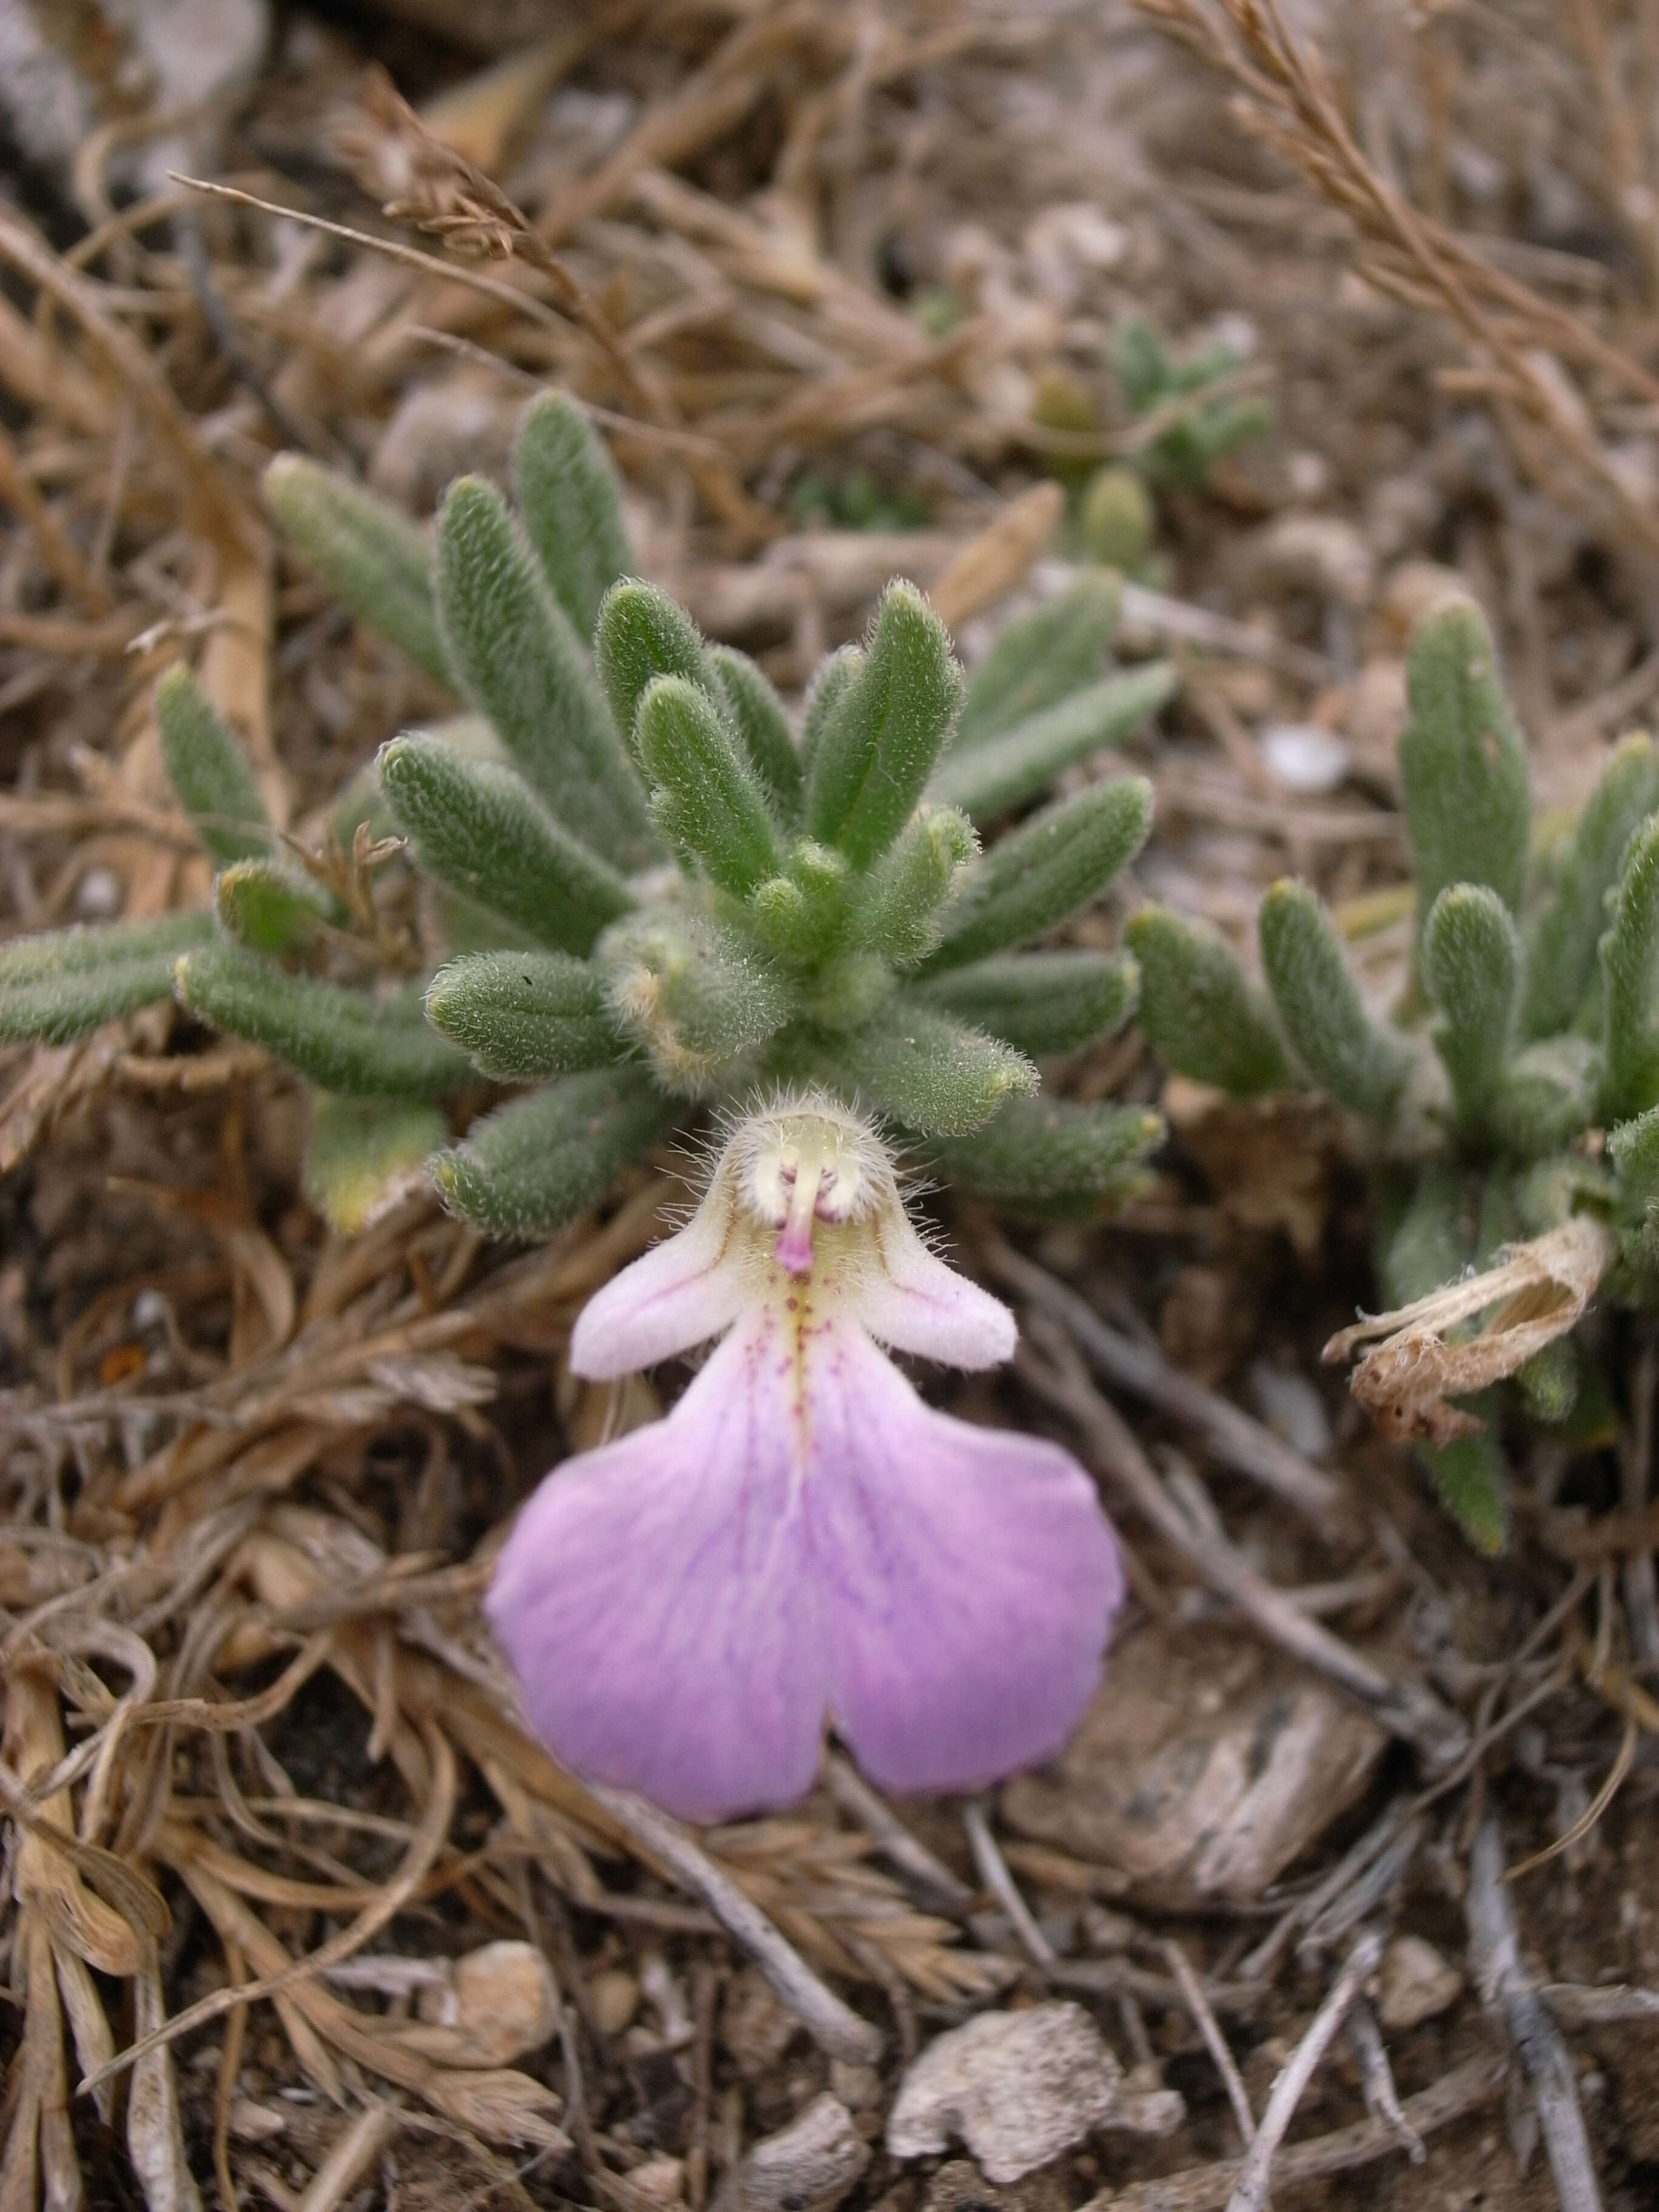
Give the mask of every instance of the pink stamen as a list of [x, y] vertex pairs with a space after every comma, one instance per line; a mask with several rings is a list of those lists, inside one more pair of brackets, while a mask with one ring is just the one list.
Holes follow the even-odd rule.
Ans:
[[793, 1275], [803, 1275], [810, 1272], [812, 1263], [812, 1225], [822, 1174], [820, 1166], [801, 1162], [790, 1190], [789, 1211], [774, 1252], [778, 1264]]

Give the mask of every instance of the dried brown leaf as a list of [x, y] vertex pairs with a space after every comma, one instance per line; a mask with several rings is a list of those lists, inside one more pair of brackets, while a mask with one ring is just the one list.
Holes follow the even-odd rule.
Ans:
[[[1363, 1358], [1351, 1378], [1351, 1389], [1388, 1436], [1442, 1443], [1482, 1429], [1480, 1419], [1446, 1402], [1450, 1397], [1472, 1395], [1515, 1373], [1533, 1355], [1575, 1326], [1618, 1254], [1612, 1230], [1588, 1215], [1578, 1215], [1536, 1239], [1510, 1247], [1496, 1265], [1394, 1311], [1366, 1318], [1329, 1339], [1322, 1356], [1328, 1363], [1341, 1359], [1360, 1343], [1382, 1337]], [[1480, 1316], [1487, 1316], [1476, 1335], [1449, 1342], [1445, 1333]]]

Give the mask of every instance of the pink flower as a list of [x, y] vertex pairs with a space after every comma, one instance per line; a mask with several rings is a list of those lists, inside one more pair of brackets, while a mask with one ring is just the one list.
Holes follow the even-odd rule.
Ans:
[[681, 1816], [709, 1820], [793, 1801], [812, 1784], [828, 1720], [878, 1784], [897, 1791], [970, 1790], [1057, 1751], [1094, 1690], [1123, 1583], [1117, 1547], [1086, 1474], [1054, 1443], [967, 1424], [927, 1408], [880, 1346], [979, 1370], [1007, 1359], [1017, 1335], [1010, 1312], [928, 1251], [907, 1216], [887, 1154], [869, 1126], [823, 1096], [792, 1097], [737, 1125], [694, 1218], [602, 1289], [578, 1318], [570, 1353], [577, 1374], [614, 1378], [720, 1335], [721, 1341], [667, 1418], [559, 1467], [532, 1498], [503, 1549], [487, 1605], [490, 1621], [518, 1675], [529, 1717], [556, 1755], [580, 1775], [635, 1790]]

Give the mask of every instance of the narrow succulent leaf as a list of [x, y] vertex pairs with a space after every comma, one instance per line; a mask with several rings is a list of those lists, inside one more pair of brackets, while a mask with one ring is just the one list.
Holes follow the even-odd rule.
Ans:
[[1385, 1305], [1393, 1309], [1413, 1304], [1461, 1274], [1473, 1255], [1464, 1217], [1464, 1194], [1462, 1179], [1447, 1161], [1432, 1161], [1419, 1173], [1405, 1208], [1388, 1236], [1378, 1255], [1378, 1272]]
[[764, 672], [749, 656], [726, 646], [712, 647], [708, 657], [719, 682], [725, 705], [750, 763], [780, 823], [792, 828], [800, 818], [804, 793], [801, 764], [781, 700]]
[[851, 925], [854, 938], [901, 969], [915, 966], [938, 948], [948, 910], [964, 884], [968, 866], [978, 853], [978, 840], [967, 817], [954, 809], [923, 805], [863, 882]]
[[1650, 736], [1632, 732], [1616, 747], [1580, 816], [1548, 902], [1540, 913], [1530, 938], [1519, 1032], [1529, 1041], [1552, 1036], [1571, 1025], [1596, 977], [1596, 947], [1607, 922], [1607, 896], [1618, 881], [1623, 855], [1636, 829], [1659, 805], [1659, 750]]
[[762, 882], [747, 902], [756, 935], [765, 950], [803, 969], [817, 969], [835, 956], [844, 935], [848, 916], [851, 877], [845, 857], [802, 838], [791, 848], [783, 873]]
[[532, 1237], [563, 1225], [603, 1196], [623, 1165], [645, 1155], [672, 1126], [678, 1109], [640, 1067], [626, 1066], [568, 1075], [476, 1122], [460, 1144], [438, 1154], [430, 1164], [431, 1176], [448, 1211], [487, 1234]]
[[866, 657], [862, 647], [850, 644], [842, 647], [820, 663], [809, 683], [804, 701], [799, 756], [804, 783], [810, 784], [821, 739], [848, 686], [861, 674]]
[[868, 867], [896, 838], [921, 797], [962, 703], [962, 677], [943, 623], [915, 586], [896, 581], [885, 591], [870, 628], [863, 664], [837, 698], [816, 746], [807, 796], [807, 826], [812, 837], [844, 853], [855, 867]]
[[1260, 909], [1258, 929], [1263, 967], [1285, 1035], [1300, 1060], [1321, 1087], [1342, 1106], [1374, 1121], [1387, 1122], [1396, 1109], [1410, 1066], [1407, 1048], [1371, 1021], [1329, 914], [1314, 893], [1300, 884], [1283, 879], [1271, 888]]
[[1459, 883], [1443, 890], [1429, 912], [1422, 935], [1422, 966], [1425, 982], [1445, 1018], [1436, 1026], [1435, 1044], [1450, 1079], [1457, 1118], [1467, 1132], [1486, 1127], [1508, 1060], [1521, 982], [1522, 949], [1514, 921], [1498, 894], [1487, 887]]
[[426, 1159], [446, 1141], [448, 1130], [439, 1109], [422, 1101], [344, 1097], [313, 1089], [309, 1093], [310, 1115], [302, 1182], [307, 1199], [337, 1231], [355, 1235], [368, 1227], [404, 1194], [423, 1184]]
[[468, 1053], [478, 1072], [498, 1081], [527, 1080], [600, 1066], [619, 1059], [622, 1050], [605, 1000], [604, 978], [594, 965], [561, 952], [489, 951], [458, 956], [438, 971], [426, 989], [426, 1016], [441, 1034]]
[[684, 678], [671, 676], [655, 678], [641, 700], [635, 723], [641, 768], [653, 787], [653, 806], [659, 820], [678, 845], [693, 855], [713, 883], [742, 898], [781, 871], [780, 841], [759, 783], [724, 717], [704, 689]]
[[320, 944], [328, 914], [328, 896], [309, 880], [272, 860], [250, 858], [225, 869], [216, 878], [213, 889], [214, 913], [220, 926], [232, 939], [253, 951], [275, 954], [310, 952]]
[[634, 565], [622, 518], [619, 482], [608, 454], [586, 416], [564, 393], [547, 393], [533, 401], [521, 421], [513, 453], [514, 488], [526, 532], [549, 586], [580, 637], [592, 638], [605, 592]]
[[1560, 1428], [1571, 1418], [1578, 1401], [1583, 1369], [1581, 1357], [1574, 1337], [1562, 1336], [1545, 1346], [1517, 1370], [1514, 1377], [1528, 1418], [1546, 1426]]
[[1134, 1013], [1139, 1000], [1139, 971], [1132, 954], [1064, 950], [1045, 953], [1003, 955], [945, 974], [918, 987], [927, 1004], [983, 1029], [1033, 1059], [1066, 1053], [1117, 1031]]
[[1083, 540], [1091, 558], [1125, 574], [1136, 574], [1143, 569], [1154, 546], [1157, 524], [1156, 509], [1142, 478], [1133, 468], [1119, 465], [1101, 468], [1090, 483], [1080, 506], [1079, 518]]
[[356, 1096], [435, 1097], [466, 1081], [471, 1073], [466, 1057], [426, 1024], [418, 999], [406, 994], [380, 1003], [367, 994], [289, 974], [267, 960], [221, 939], [183, 956], [174, 968], [175, 989], [183, 1004], [204, 1022], [267, 1049], [324, 1089]]
[[784, 1025], [793, 1010], [793, 996], [784, 976], [732, 930], [690, 911], [667, 909], [645, 912], [609, 931], [599, 951], [606, 996], [616, 1025], [647, 1051], [662, 1082], [694, 1096], [708, 1087], [728, 1064], [757, 1049]]
[[250, 761], [236, 734], [218, 714], [186, 668], [178, 663], [162, 677], [155, 690], [155, 711], [162, 757], [168, 778], [204, 849], [221, 866], [270, 852], [273, 840], [269, 819]]
[[1506, 1065], [1491, 1110], [1494, 1132], [1507, 1150], [1525, 1158], [1540, 1158], [1569, 1144], [1595, 1121], [1602, 1079], [1601, 1052], [1594, 1040], [1570, 1035], [1547, 1038], [1522, 1048]]
[[0, 945], [0, 1043], [36, 1040], [57, 1045], [75, 1042], [107, 1023], [173, 996], [174, 967], [181, 953], [211, 940], [212, 920], [205, 912], [169, 915], [153, 921], [86, 926], [39, 934]]
[[927, 1135], [963, 1136], [981, 1127], [1007, 1098], [1035, 1091], [1039, 1078], [1030, 1060], [982, 1032], [911, 1001], [896, 1001], [887, 1018], [837, 1037], [834, 1048], [842, 1064], [875, 1106]]
[[1161, 1117], [1145, 1108], [1071, 1102], [1044, 1097], [1010, 1098], [982, 1128], [969, 1136], [936, 1141], [928, 1150], [950, 1182], [1009, 1210], [1042, 1215], [1095, 1209], [1131, 1196], [1144, 1181], [1143, 1164], [1163, 1140]]
[[438, 520], [436, 569], [440, 619], [454, 679], [467, 700], [486, 715], [516, 764], [559, 817], [607, 858], [632, 866], [653, 848], [643, 793], [633, 774], [582, 642], [544, 582], [528, 544], [498, 492], [478, 478], [463, 477], [447, 492]]
[[624, 879], [549, 817], [525, 781], [512, 769], [465, 760], [440, 741], [412, 733], [391, 741], [378, 756], [382, 789], [401, 826], [411, 836], [419, 862], [435, 879], [502, 915], [542, 944], [567, 952], [586, 953], [603, 928], [630, 908], [634, 902]]
[[1234, 954], [1215, 930], [1167, 908], [1151, 906], [1131, 917], [1124, 935], [1140, 969], [1139, 1025], [1170, 1070], [1239, 1097], [1291, 1086], [1295, 1080], [1275, 1028], [1267, 996], [1250, 984]]
[[447, 688], [453, 684], [439, 632], [432, 579], [432, 551], [426, 535], [408, 516], [349, 479], [296, 453], [283, 453], [270, 462], [264, 478], [264, 495], [287, 534], [337, 600]]
[[1120, 589], [1115, 577], [1098, 570], [1087, 572], [1061, 595], [1009, 624], [969, 680], [953, 754], [954, 757], [1018, 726], [1102, 677], [1118, 617]]
[[1493, 1425], [1496, 1408], [1493, 1393], [1487, 1392], [1467, 1401], [1468, 1410], [1486, 1423], [1480, 1431], [1461, 1437], [1444, 1445], [1419, 1447], [1437, 1497], [1474, 1548], [1487, 1557], [1498, 1557], [1506, 1547], [1510, 1521], [1507, 1470]]
[[639, 709], [648, 687], [659, 678], [676, 677], [698, 687], [723, 708], [725, 702], [699, 631], [685, 611], [658, 588], [632, 578], [620, 581], [604, 597], [593, 635], [596, 663], [616, 726], [637, 763], [640, 757]]
[[1656, 990], [1659, 988], [1659, 814], [1646, 820], [1631, 837], [1623, 858], [1617, 891], [1611, 903], [1611, 926], [1601, 940], [1605, 1050], [1604, 1114], [1610, 1121], [1632, 1118], [1659, 1102], [1659, 1008], [1656, 1008]]
[[1621, 1209], [1634, 1218], [1659, 1205], [1659, 1105], [1613, 1128], [1607, 1139], [1607, 1154], [1616, 1173], [1619, 1200]]
[[1413, 853], [1419, 933], [1441, 890], [1459, 882], [1492, 888], [1512, 914], [1518, 913], [1524, 885], [1531, 825], [1526, 751], [1498, 671], [1495, 646], [1484, 617], [1473, 600], [1451, 595], [1430, 610], [1418, 623], [1407, 653], [1409, 720], [1400, 742], [1399, 760], [1408, 831]]
[[1061, 772], [1122, 741], [1170, 697], [1176, 685], [1174, 672], [1167, 662], [1152, 662], [1107, 678], [1077, 692], [1010, 730], [966, 751], [953, 751], [933, 778], [933, 798], [956, 805], [980, 823], [1018, 808], [1042, 793]]
[[1139, 850], [1151, 830], [1152, 788], [1145, 779], [1127, 776], [1054, 803], [992, 846], [970, 872], [945, 919], [943, 940], [925, 966], [929, 974], [971, 963], [1038, 938], [1089, 906]]

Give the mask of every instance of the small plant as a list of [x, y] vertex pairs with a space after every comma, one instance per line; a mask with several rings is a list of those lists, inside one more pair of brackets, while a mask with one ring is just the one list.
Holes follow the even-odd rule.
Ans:
[[1257, 923], [1265, 991], [1253, 983], [1218, 935], [1165, 908], [1144, 909], [1126, 932], [1141, 969], [1140, 1024], [1171, 1069], [1243, 1097], [1294, 1087], [1321, 1090], [1350, 1117], [1378, 1175], [1378, 1278], [1394, 1311], [1332, 1340], [1328, 1357], [1373, 1336], [1353, 1387], [1390, 1432], [1419, 1439], [1443, 1498], [1478, 1545], [1498, 1549], [1507, 1526], [1504, 1468], [1492, 1419], [1496, 1384], [1515, 1390], [1532, 1417], [1558, 1426], [1602, 1392], [1570, 1333], [1604, 1279], [1628, 1300], [1659, 1300], [1659, 752], [1644, 735], [1619, 745], [1571, 836], [1549, 853], [1534, 852], [1526, 757], [1485, 620], [1471, 601], [1453, 596], [1424, 615], [1409, 647], [1409, 720], [1399, 750], [1416, 891], [1410, 978], [1392, 1019], [1368, 1006], [1331, 913], [1302, 883], [1281, 880], [1267, 894]]
[[[1030, 808], [1061, 770], [1119, 741], [1170, 693], [1168, 667], [1109, 668], [1115, 589], [1100, 575], [1011, 629], [966, 687], [940, 623], [915, 588], [890, 586], [861, 645], [832, 654], [811, 684], [799, 737], [762, 670], [739, 652], [707, 645], [678, 605], [626, 573], [631, 562], [610, 463], [574, 406], [550, 395], [529, 409], [513, 455], [517, 514], [490, 484], [464, 477], [446, 495], [433, 538], [349, 482], [293, 455], [271, 464], [266, 491], [295, 544], [345, 605], [458, 695], [468, 714], [393, 738], [336, 805], [332, 837], [312, 852], [272, 833], [240, 745], [181, 665], [161, 679], [155, 708], [168, 775], [217, 872], [210, 912], [40, 935], [0, 949], [0, 1037], [69, 1040], [171, 994], [203, 1022], [268, 1048], [313, 1086], [307, 1188], [337, 1224], [356, 1226], [424, 1163], [452, 1210], [487, 1231], [532, 1235], [573, 1218], [696, 1102], [733, 1099], [771, 1083], [807, 1084], [922, 1139], [949, 1177], [1013, 1206], [1076, 1207], [1122, 1193], [1159, 1130], [1144, 1110], [1040, 1100], [1035, 1056], [1069, 1051], [1129, 1020], [1139, 988], [1132, 957], [1079, 950], [1020, 952], [1098, 896], [1147, 835], [1149, 787], [1127, 777], [1042, 806], [981, 852], [981, 830]], [[531, 1086], [447, 1143], [453, 1105], [481, 1081]]]
[[1220, 341], [1182, 357], [1174, 353], [1155, 325], [1138, 315], [1125, 320], [1116, 334], [1114, 364], [1125, 401], [1138, 422], [1167, 412], [1170, 420], [1136, 457], [1136, 465], [1152, 488], [1203, 491], [1215, 464], [1242, 444], [1265, 434], [1271, 425], [1271, 414], [1261, 401], [1239, 397], [1220, 386], [1244, 366], [1244, 356]]

